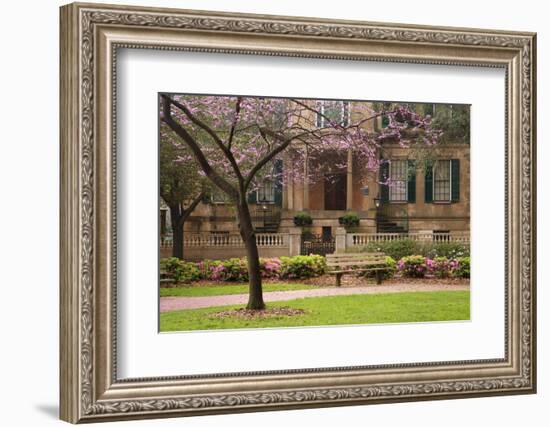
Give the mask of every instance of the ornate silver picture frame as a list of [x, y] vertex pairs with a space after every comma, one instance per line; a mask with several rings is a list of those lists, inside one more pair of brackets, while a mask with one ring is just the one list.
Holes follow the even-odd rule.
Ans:
[[[61, 7], [61, 36], [60, 127], [61, 143], [60, 352], [61, 418], [71, 423], [273, 410], [529, 393], [536, 392], [536, 184], [535, 180], [536, 130], [536, 35], [531, 33], [300, 18], [76, 3]], [[116, 174], [116, 125], [117, 52], [121, 49], [143, 49], [272, 56], [454, 66], [495, 67], [505, 71], [505, 128], [502, 148], [505, 152], [505, 176], [492, 178], [505, 182], [504, 274], [504, 358], [488, 359], [296, 369], [128, 379], [118, 377], [117, 291]]]

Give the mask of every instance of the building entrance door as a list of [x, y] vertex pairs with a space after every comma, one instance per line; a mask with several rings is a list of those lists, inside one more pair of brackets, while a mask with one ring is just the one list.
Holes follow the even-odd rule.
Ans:
[[326, 174], [324, 184], [325, 210], [346, 210], [347, 188], [347, 177], [345, 173], [339, 173], [337, 174]]

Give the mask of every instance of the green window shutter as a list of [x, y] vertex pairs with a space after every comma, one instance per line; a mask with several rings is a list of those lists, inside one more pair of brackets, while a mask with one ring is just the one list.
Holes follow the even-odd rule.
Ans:
[[414, 160], [408, 160], [407, 169], [407, 187], [408, 203], [416, 203], [416, 168]]
[[434, 104], [424, 104], [424, 115], [430, 115], [433, 119], [434, 113]]
[[[380, 181], [381, 183], [386, 182], [386, 181], [389, 177], [389, 163], [386, 161], [380, 165]], [[381, 202], [386, 204], [389, 200], [389, 187], [388, 185], [380, 184], [380, 194]]]
[[254, 191], [250, 191], [248, 194], [247, 199], [248, 204], [257, 203], [257, 193], [254, 189]]
[[275, 180], [274, 185], [274, 201], [277, 206], [282, 206], [283, 182], [283, 175], [282, 177], [283, 169], [283, 162], [281, 159], [277, 159], [274, 163]]
[[381, 119], [381, 127], [384, 128], [388, 127], [389, 125], [389, 117], [385, 115], [383, 115]]
[[211, 194], [208, 192], [204, 194], [202, 199], [202, 203], [207, 204], [211, 203]]
[[452, 159], [451, 162], [451, 202], [458, 202], [460, 199], [460, 161], [457, 159]]
[[425, 174], [425, 202], [428, 203], [432, 203], [433, 201], [433, 165], [429, 164], [426, 165]]

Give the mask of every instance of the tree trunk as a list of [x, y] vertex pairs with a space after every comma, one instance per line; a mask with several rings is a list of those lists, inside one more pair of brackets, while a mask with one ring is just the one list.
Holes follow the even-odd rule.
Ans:
[[183, 260], [183, 240], [184, 226], [183, 216], [180, 210], [179, 206], [170, 206], [171, 224], [172, 222], [173, 237], [172, 256]]
[[238, 208], [239, 230], [245, 245], [248, 266], [249, 280], [249, 298], [247, 306], [248, 309], [261, 310], [265, 308], [265, 304], [263, 300], [262, 283], [260, 268], [259, 255], [255, 234], [249, 210], [245, 200], [243, 201]]

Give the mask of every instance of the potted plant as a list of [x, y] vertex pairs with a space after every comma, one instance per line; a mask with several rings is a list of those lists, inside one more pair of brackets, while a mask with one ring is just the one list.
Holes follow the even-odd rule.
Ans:
[[360, 222], [360, 219], [357, 213], [353, 212], [349, 212], [344, 215], [338, 218], [339, 222], [339, 224], [343, 226], [347, 229], [351, 228], [358, 227]]
[[310, 214], [306, 212], [299, 212], [294, 216], [293, 220], [295, 225], [299, 227], [309, 226], [312, 225], [313, 220]]

